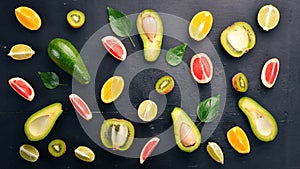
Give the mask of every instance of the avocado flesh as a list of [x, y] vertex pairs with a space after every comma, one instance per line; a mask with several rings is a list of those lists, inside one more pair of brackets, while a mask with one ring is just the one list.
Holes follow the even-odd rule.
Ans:
[[175, 139], [176, 143], [181, 150], [187, 152], [192, 152], [197, 149], [200, 145], [201, 141], [201, 135], [199, 130], [195, 124], [190, 118], [181, 108], [177, 107], [175, 107], [171, 114], [173, 122]]
[[63, 112], [61, 103], [54, 103], [36, 112], [29, 117], [26, 121], [24, 126], [24, 130], [27, 137], [30, 141], [39, 141], [43, 139], [49, 134], [55, 123], [58, 118], [62, 113]]
[[250, 124], [252, 130], [254, 134], [258, 139], [262, 141], [267, 142], [274, 140], [276, 138], [278, 130], [277, 122], [276, 121], [269, 111], [268, 111], [259, 104], [254, 100], [252, 98], [246, 97], [242, 97], [239, 101], [238, 103], [239, 107], [247, 117]]
[[154, 62], [158, 58], [160, 54], [163, 37], [163, 24], [161, 19], [158, 13], [153, 10], [149, 9], [146, 9], [140, 13], [137, 19], [137, 28], [141, 38], [143, 42], [145, 60], [149, 62]]

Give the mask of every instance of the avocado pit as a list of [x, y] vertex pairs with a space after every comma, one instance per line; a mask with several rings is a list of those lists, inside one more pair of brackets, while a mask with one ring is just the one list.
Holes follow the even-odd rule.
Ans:
[[150, 15], [145, 16], [142, 20], [142, 27], [149, 41], [153, 42], [156, 36], [157, 32], [157, 23], [155, 19], [155, 18]]
[[195, 145], [196, 141], [196, 135], [195, 133], [189, 125], [183, 122], [182, 123], [180, 129], [180, 139], [183, 146], [188, 147]]

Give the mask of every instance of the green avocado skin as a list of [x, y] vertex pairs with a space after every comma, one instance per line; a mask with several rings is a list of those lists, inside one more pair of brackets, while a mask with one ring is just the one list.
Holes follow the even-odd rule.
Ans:
[[80, 83], [84, 85], [89, 84], [91, 78], [89, 73], [80, 55], [75, 47], [68, 41], [64, 39], [60, 38], [54, 38], [48, 45], [48, 54], [51, 59], [56, 65], [69, 74], [74, 78]]

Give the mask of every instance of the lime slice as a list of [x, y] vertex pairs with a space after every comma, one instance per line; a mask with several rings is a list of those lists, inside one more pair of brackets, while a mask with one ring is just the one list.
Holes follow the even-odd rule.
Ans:
[[224, 156], [222, 151], [218, 144], [214, 142], [208, 142], [208, 144], [206, 148], [207, 148], [207, 151], [212, 158], [216, 161], [222, 164], [224, 164]]
[[35, 53], [35, 52], [30, 46], [23, 44], [16, 44], [18, 45], [14, 45], [11, 49], [8, 55], [9, 56], [13, 58], [15, 60], [25, 60], [31, 58]]
[[258, 13], [257, 18], [258, 24], [264, 29], [262, 30], [268, 31], [275, 28], [278, 24], [280, 19], [280, 13], [278, 9], [274, 6], [270, 4], [262, 7], [261, 8]]
[[39, 152], [34, 146], [27, 144], [22, 145], [19, 149], [19, 153], [21, 157], [27, 161], [32, 162], [36, 162], [38, 160], [39, 156]]
[[139, 106], [138, 111], [138, 115], [140, 119], [147, 122], [151, 121], [156, 117], [158, 109], [156, 103], [150, 100], [146, 100], [142, 102]]
[[75, 156], [79, 159], [86, 162], [93, 162], [95, 158], [95, 155], [93, 151], [89, 148], [85, 146], [80, 146], [74, 150]]

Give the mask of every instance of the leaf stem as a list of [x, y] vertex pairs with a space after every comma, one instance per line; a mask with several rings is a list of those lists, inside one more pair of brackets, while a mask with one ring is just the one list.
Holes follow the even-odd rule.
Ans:
[[129, 38], [134, 48], [135, 46], [136, 48], [135, 44], [132, 39], [130, 35], [128, 35]]

